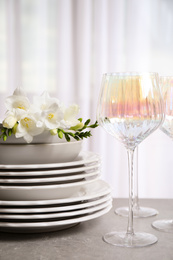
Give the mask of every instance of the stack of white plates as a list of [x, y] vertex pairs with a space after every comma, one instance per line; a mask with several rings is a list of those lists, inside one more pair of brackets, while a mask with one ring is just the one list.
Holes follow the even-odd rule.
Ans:
[[100, 179], [100, 156], [92, 152], [81, 152], [75, 160], [69, 162], [30, 164], [0, 164], [0, 230], [12, 232], [42, 232], [59, 230], [70, 227], [79, 223], [85, 221], [99, 217], [109, 211], [112, 205], [112, 199], [110, 193], [110, 189], [109, 185]]

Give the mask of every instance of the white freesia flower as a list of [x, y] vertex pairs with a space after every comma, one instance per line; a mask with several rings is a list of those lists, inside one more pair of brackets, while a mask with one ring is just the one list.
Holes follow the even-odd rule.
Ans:
[[51, 105], [49, 109], [42, 112], [42, 120], [44, 123], [46, 128], [50, 130], [53, 129], [60, 127], [60, 121], [63, 120], [63, 113], [59, 106], [55, 103]]
[[50, 97], [49, 93], [45, 91], [40, 97], [36, 97], [36, 95], [33, 99], [33, 103], [35, 107], [36, 108], [42, 111], [45, 111], [50, 109], [53, 104], [57, 104], [59, 108], [60, 106], [60, 101], [56, 98], [54, 98]]
[[14, 92], [12, 96], [6, 98], [5, 103], [7, 110], [18, 109], [26, 110], [27, 111], [29, 109], [30, 105], [29, 99], [25, 96], [25, 92], [23, 91], [19, 88], [17, 88]]
[[73, 126], [75, 126], [81, 122], [77, 119], [76, 118], [76, 117], [79, 112], [79, 106], [75, 104], [74, 104], [65, 109], [64, 113], [64, 117], [62, 121], [61, 120], [62, 127], [69, 128]]
[[58, 128], [60, 125], [60, 121], [63, 120], [63, 106], [57, 98], [54, 98], [50, 97], [49, 93], [45, 91], [40, 97], [34, 97], [33, 99], [33, 103], [32, 110], [34, 107], [34, 110], [40, 112], [41, 116], [41, 120], [44, 124], [46, 129], [48, 129], [49, 130]]
[[19, 123], [15, 134], [16, 138], [18, 138], [23, 137], [27, 143], [33, 142], [32, 141], [34, 136], [41, 134], [44, 130], [44, 125], [38, 119], [38, 115], [36, 114], [32, 114], [28, 112], [23, 115], [19, 121]]

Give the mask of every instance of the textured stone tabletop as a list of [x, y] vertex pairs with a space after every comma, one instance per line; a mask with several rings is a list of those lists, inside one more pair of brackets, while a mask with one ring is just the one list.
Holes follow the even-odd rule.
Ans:
[[143, 260], [173, 260], [173, 234], [162, 232], [155, 230], [151, 227], [151, 223], [156, 219], [173, 218], [173, 200], [164, 200], [158, 199], [154, 200], [150, 199], [140, 199], [140, 203], [142, 206], [153, 207], [159, 211], [159, 216], [142, 219], [134, 219], [134, 225], [135, 231], [142, 231], [154, 234], [158, 237], [158, 241], [156, 244], [142, 248], [123, 248], [110, 245], [102, 241], [102, 236], [109, 231], [118, 230], [125, 230], [127, 226], [127, 218], [118, 216], [114, 214], [115, 207], [126, 206], [129, 200], [124, 199], [114, 199], [112, 210], [108, 213], [100, 218], [84, 222], [72, 228], [65, 230], [51, 233], [29, 234], [0, 233], [0, 260], [53, 260], [57, 259], [64, 260], [72, 259], [81, 260], [103, 259], [116, 260], [136, 259]]

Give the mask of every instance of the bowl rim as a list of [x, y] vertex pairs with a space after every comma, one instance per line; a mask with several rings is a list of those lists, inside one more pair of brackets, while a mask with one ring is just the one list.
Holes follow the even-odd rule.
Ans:
[[49, 143], [11, 143], [7, 142], [9, 143], [3, 142], [5, 143], [0, 143], [0, 145], [7, 146], [20, 146], [18, 147], [28, 146], [32, 147], [32, 146], [36, 147], [34, 146], [62, 146], [66, 145], [65, 146], [69, 145], [80, 144], [84, 141], [82, 140], [76, 140], [74, 141], [65, 142]]

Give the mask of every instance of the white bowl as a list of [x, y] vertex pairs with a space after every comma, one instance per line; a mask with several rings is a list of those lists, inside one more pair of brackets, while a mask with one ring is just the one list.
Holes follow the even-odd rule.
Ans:
[[[16, 138], [14, 134], [8, 137], [5, 142], [1, 137], [0, 142], [0, 164], [8, 165], [13, 164], [13, 165], [24, 164], [39, 164], [60, 163], [69, 162], [74, 160], [80, 152], [82, 148], [82, 141], [77, 141], [71, 137], [71, 142], [67, 142], [65, 138], [60, 139], [57, 134], [52, 136], [48, 130], [43, 132], [43, 133], [33, 137], [33, 141], [29, 144], [22, 138]], [[0, 128], [2, 128], [2, 124], [0, 124]]]
[[82, 141], [70, 141], [72, 142], [56, 143], [49, 143], [39, 144], [41, 143], [34, 144], [10, 144], [5, 142], [0, 144], [0, 164], [8, 165], [12, 164], [16, 165], [21, 164], [44, 164], [55, 163], [68, 162], [72, 161], [77, 157], [80, 152], [82, 148]]

